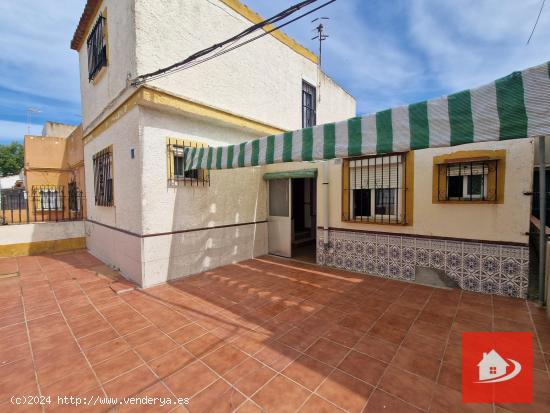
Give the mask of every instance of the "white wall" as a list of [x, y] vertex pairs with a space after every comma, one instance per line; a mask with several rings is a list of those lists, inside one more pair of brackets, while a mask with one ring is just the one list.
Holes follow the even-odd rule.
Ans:
[[54, 222], [34, 223], [18, 225], [6, 225], [0, 226], [0, 245], [5, 245], [46, 241], [59, 240], [84, 237], [85, 233], [84, 221], [69, 221], [67, 222]]
[[[142, 175], [140, 162], [139, 107], [134, 107], [130, 112], [96, 138], [84, 145], [84, 154], [86, 187], [87, 219], [102, 223], [140, 234], [142, 229], [141, 210], [141, 179]], [[93, 155], [111, 145], [113, 149], [113, 176], [114, 206], [108, 207], [95, 205], [94, 190]], [[131, 160], [130, 153], [131, 148], [135, 148], [135, 158]]]
[[[188, 98], [287, 130], [301, 129], [301, 92], [303, 79], [314, 85], [318, 85], [318, 66], [272, 36], [265, 36], [259, 40], [210, 61], [152, 82], [153, 85]], [[136, 0], [136, 49], [137, 69], [140, 75], [171, 64], [184, 57], [236, 34], [250, 26], [251, 22], [217, 0], [206, 1], [202, 0], [168, 0], [161, 2], [154, 0]], [[355, 116], [355, 100], [323, 75], [322, 100], [318, 109], [321, 117], [329, 121], [346, 119], [350, 113]]]
[[141, 285], [143, 281], [142, 276], [142, 263], [141, 259], [142, 249], [142, 240], [137, 236], [125, 233], [90, 222], [86, 222], [87, 248], [92, 254], [104, 262], [120, 269], [121, 273], [127, 278]]
[[181, 185], [175, 188], [169, 186], [167, 180], [167, 137], [196, 140], [214, 146], [239, 142], [251, 139], [257, 136], [229, 127], [223, 127], [195, 119], [144, 108], [141, 108], [142, 119], [143, 149], [141, 153], [143, 158], [142, 191], [143, 233], [145, 234], [250, 222], [265, 218], [265, 185], [261, 179], [262, 173], [261, 168], [245, 168], [210, 172], [210, 186], [193, 187]]
[[79, 51], [80, 73], [80, 80], [83, 118], [82, 122], [84, 130], [122, 90], [126, 89], [128, 72], [132, 77], [136, 77], [135, 40], [134, 10], [135, 0], [103, 0], [98, 12], [93, 18], [89, 30], [92, 29], [100, 12], [107, 10], [106, 23], [108, 34], [108, 65], [100, 75], [93, 81], [89, 82], [88, 77], [87, 50], [86, 41], [89, 31], [85, 34], [83, 43]]

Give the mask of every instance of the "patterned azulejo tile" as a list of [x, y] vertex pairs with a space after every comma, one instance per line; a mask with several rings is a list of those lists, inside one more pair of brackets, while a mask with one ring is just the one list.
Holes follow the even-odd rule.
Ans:
[[525, 297], [527, 291], [529, 255], [528, 247], [469, 241], [432, 239], [405, 235], [401, 236], [365, 233], [356, 233], [341, 231], [329, 231], [329, 241], [326, 245], [320, 235], [318, 241], [318, 263], [348, 270], [397, 279], [415, 280], [415, 266], [444, 269], [447, 276], [454, 280], [462, 288], [466, 290], [519, 297]]

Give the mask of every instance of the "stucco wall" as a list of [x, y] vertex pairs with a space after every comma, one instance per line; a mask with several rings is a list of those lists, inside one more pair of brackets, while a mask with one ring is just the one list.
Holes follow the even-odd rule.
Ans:
[[142, 248], [142, 242], [141, 238], [112, 229], [92, 222], [86, 222], [86, 233], [87, 237], [86, 242], [87, 249], [95, 256], [104, 262], [120, 269], [121, 273], [127, 278], [141, 285], [143, 281], [142, 276], [142, 262], [141, 258]]
[[[151, 82], [155, 86], [197, 101], [288, 130], [301, 128], [301, 101], [302, 79], [318, 86], [318, 66], [272, 36], [266, 36], [261, 39], [203, 64]], [[143, 74], [171, 64], [182, 58], [230, 37], [250, 26], [251, 22], [219, 1], [189, 0], [185, 1], [171, 0], [160, 2], [153, 0], [136, 0], [137, 73]], [[350, 113], [355, 114], [355, 100], [345, 93], [333, 82], [323, 75], [321, 92], [323, 97], [318, 110], [326, 120], [342, 120]], [[334, 94], [338, 95], [336, 103]]]
[[[140, 162], [139, 108], [135, 107], [115, 124], [95, 139], [85, 145], [84, 150], [85, 170], [89, 171], [85, 176], [87, 199], [87, 217], [91, 220], [137, 233], [141, 232], [141, 178], [142, 174]], [[111, 145], [113, 149], [113, 178], [114, 206], [108, 207], [95, 205], [94, 192], [93, 155]], [[135, 151], [135, 158], [131, 160], [130, 151], [133, 147]]]
[[84, 130], [103, 110], [106, 106], [126, 88], [128, 75], [134, 77], [136, 73], [135, 53], [134, 6], [134, 0], [103, 0], [99, 11], [93, 18], [89, 28], [84, 37], [86, 40], [100, 12], [107, 11], [106, 25], [108, 36], [108, 66], [90, 83], [88, 79], [87, 48], [85, 40], [79, 52], [80, 78], [83, 117], [82, 122]]
[[[334, 161], [330, 162], [330, 227], [422, 235], [495, 241], [528, 243], [528, 235], [531, 201], [531, 197], [522, 193], [531, 191], [534, 152], [532, 139], [463, 145], [459, 147], [420, 150], [414, 152], [414, 212], [412, 225], [388, 225], [341, 222], [341, 202], [342, 164]], [[475, 150], [488, 149], [492, 150], [507, 149], [504, 197], [504, 204], [432, 204], [432, 177], [433, 157], [458, 151]], [[320, 194], [318, 205], [318, 217], [323, 217], [324, 212]]]
[[267, 223], [227, 227], [147, 238], [143, 239], [144, 286], [147, 287], [185, 276], [202, 272], [217, 267], [267, 254]]
[[43, 223], [36, 223], [17, 225], [6, 225], [0, 226], [0, 245], [5, 245], [26, 243], [57, 240], [85, 237], [84, 221], [68, 221], [67, 222]]
[[240, 130], [228, 127], [223, 127], [188, 117], [184, 117], [149, 109], [142, 108], [143, 148], [141, 154], [143, 158], [143, 184], [142, 188], [143, 232], [145, 234], [250, 222], [265, 218], [265, 187], [261, 179], [261, 168], [248, 168], [210, 172], [210, 186], [201, 187], [180, 185], [174, 188], [167, 184], [167, 137], [182, 138], [198, 141], [214, 147], [228, 143], [237, 143], [254, 137], [254, 135], [244, 133]]

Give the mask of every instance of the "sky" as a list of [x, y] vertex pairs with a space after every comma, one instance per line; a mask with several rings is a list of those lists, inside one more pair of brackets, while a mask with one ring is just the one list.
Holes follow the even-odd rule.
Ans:
[[[284, 31], [309, 49], [317, 51], [311, 20], [316, 17], [331, 17], [326, 25], [329, 38], [324, 44], [323, 69], [357, 99], [358, 114], [364, 114], [443, 95], [478, 86], [510, 73], [550, 60], [550, 4], [545, 7], [530, 45], [526, 43], [540, 8], [541, 0], [338, 0], [320, 11], [286, 27]], [[69, 48], [69, 44], [85, 4], [85, 0], [57, 0], [53, 2], [38, 0], [5, 0], [0, 3], [0, 144], [22, 139], [27, 132], [39, 134], [46, 120], [75, 124], [80, 122], [80, 97], [77, 53]], [[299, 0], [242, 0], [252, 9], [267, 18]], [[29, 121], [27, 107], [38, 108], [41, 113], [33, 113]]]

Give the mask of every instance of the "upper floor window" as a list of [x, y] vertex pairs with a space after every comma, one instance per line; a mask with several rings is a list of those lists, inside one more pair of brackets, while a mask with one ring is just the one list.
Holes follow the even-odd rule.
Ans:
[[113, 167], [112, 162], [113, 158], [112, 147], [108, 147], [95, 154], [93, 158], [94, 187], [95, 205], [102, 206], [113, 206], [114, 202], [113, 193], [113, 176], [112, 172]]
[[104, 16], [100, 14], [95, 24], [88, 37], [87, 42], [88, 65], [89, 81], [92, 81], [102, 68], [107, 65], [107, 49], [105, 35], [105, 28], [106, 20]]
[[357, 222], [394, 224], [395, 223], [406, 223], [407, 198], [405, 190], [407, 179], [407, 169], [406, 164], [407, 154], [392, 154], [388, 155], [349, 159], [344, 160], [343, 169], [343, 220]]
[[302, 128], [312, 127], [316, 125], [316, 88], [303, 80], [302, 89]]

